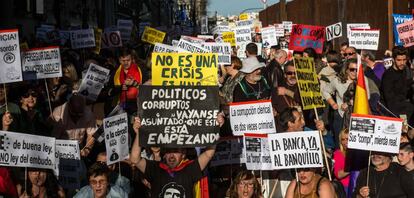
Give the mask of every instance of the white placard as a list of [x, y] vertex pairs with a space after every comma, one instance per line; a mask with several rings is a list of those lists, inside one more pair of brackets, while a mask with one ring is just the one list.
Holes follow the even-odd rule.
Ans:
[[302, 168], [323, 167], [322, 151], [319, 133], [318, 131], [303, 131], [301, 132], [289, 132], [273, 134], [268, 134], [269, 145], [272, 162], [272, 169], [279, 169]]
[[283, 29], [284, 27], [285, 32], [290, 33], [292, 30], [293, 22], [291, 21], [282, 21]]
[[219, 26], [215, 26], [212, 30], [212, 33], [215, 34], [221, 34], [222, 32], [226, 32], [231, 31], [228, 25], [217, 25]]
[[275, 33], [277, 37], [283, 37], [285, 36], [283, 24], [275, 24]]
[[210, 39], [214, 39], [214, 36], [212, 35], [197, 35], [197, 39], [198, 38], [205, 40]]
[[255, 20], [252, 19], [248, 20], [236, 21], [236, 26], [241, 27], [247, 27], [251, 28], [253, 26], [254, 22], [254, 21]]
[[98, 65], [91, 63], [85, 76], [82, 80], [82, 82], [79, 88], [78, 92], [82, 95], [91, 100], [94, 101], [96, 100], [100, 92], [104, 86], [104, 84], [109, 76], [109, 70]]
[[62, 75], [62, 68], [61, 63], [60, 52], [59, 47], [55, 46], [53, 47], [41, 48], [29, 50], [23, 53], [22, 68], [25, 80], [29, 80], [38, 79], [48, 78], [61, 77]]
[[182, 39], [180, 39], [178, 45], [175, 47], [177, 48], [179, 52], [183, 52], [198, 53], [205, 53], [207, 52], [201, 45], [196, 43], [192, 43], [186, 40]]
[[245, 134], [244, 139], [244, 150], [246, 162], [246, 166], [247, 170], [272, 170], [272, 164], [269, 147], [267, 135], [257, 134]]
[[59, 182], [64, 188], [69, 189], [80, 189], [80, 171], [81, 167], [80, 154], [79, 145], [78, 141], [74, 140], [56, 140], [56, 153], [55, 151], [56, 162], [59, 168], [58, 170]]
[[348, 140], [348, 148], [364, 150], [384, 152], [391, 153], [398, 153], [399, 151], [400, 139], [402, 128], [403, 119], [399, 118], [395, 118], [378, 116], [364, 115], [352, 114], [350, 121], [350, 128]]
[[326, 27], [326, 37], [327, 41], [329, 41], [336, 38], [342, 37], [342, 22], [339, 22], [337, 23]]
[[101, 42], [102, 40], [102, 45], [101, 47], [102, 49], [114, 47], [122, 47], [122, 39], [120, 31], [111, 31], [107, 32], [104, 32], [102, 35]]
[[71, 43], [72, 49], [77, 49], [84, 48], [95, 47], [95, 42], [94, 33], [93, 29], [85, 29], [83, 30], [77, 30], [71, 31]]
[[169, 53], [178, 52], [178, 49], [177, 48], [173, 46], [160, 43], [156, 43], [154, 46], [153, 52], [162, 52]]
[[245, 133], [254, 133], [258, 134], [271, 133], [276, 133], [275, 121], [274, 120], [273, 110], [271, 101], [256, 101], [248, 102], [232, 103], [230, 106], [230, 120], [231, 128], [233, 132], [233, 135], [242, 135]]
[[27, 167], [40, 168], [51, 169], [55, 169], [55, 138], [43, 136], [32, 135], [7, 131], [0, 131], [0, 166]]
[[56, 142], [56, 152], [55, 154], [56, 158], [63, 159], [69, 159], [76, 160], [80, 160], [80, 153], [79, 144], [77, 140], [61, 140], [57, 139]]
[[377, 50], [378, 50], [380, 31], [379, 29], [368, 29], [370, 30], [364, 29], [351, 29], [350, 34], [348, 37], [349, 41], [349, 46], [355, 47], [356, 49]]
[[[274, 26], [270, 26], [261, 29], [262, 33], [262, 39], [263, 47], [267, 48], [278, 44], [276, 32], [276, 28]], [[259, 49], [261, 49], [260, 47]]]
[[0, 30], [0, 83], [6, 83], [22, 81], [23, 80], [22, 76], [21, 63], [20, 50], [18, 33], [18, 29], [12, 29], [10, 30]]
[[208, 52], [213, 53], [217, 53], [218, 55], [218, 64], [229, 65], [231, 64], [231, 55], [232, 49], [230, 43], [219, 43], [207, 42], [202, 44], [202, 48], [203, 46]]
[[128, 117], [126, 112], [122, 114], [118, 115], [107, 118], [105, 118], [103, 122], [104, 128], [105, 138], [105, 142], [107, 154], [107, 166], [121, 161], [129, 157], [128, 134]]
[[131, 20], [126, 20], [118, 19], [117, 23], [117, 27], [121, 34], [121, 36], [122, 40], [128, 42], [130, 40], [133, 27], [133, 21]]
[[349, 39], [351, 29], [370, 29], [370, 25], [367, 23], [348, 23], [347, 26], [347, 36]]
[[212, 159], [211, 158], [210, 165], [211, 167], [224, 165], [235, 164], [240, 164], [245, 163], [245, 161], [243, 149], [243, 138], [241, 137], [235, 137], [233, 138], [221, 139], [217, 145], [216, 146], [216, 150], [215, 154]]

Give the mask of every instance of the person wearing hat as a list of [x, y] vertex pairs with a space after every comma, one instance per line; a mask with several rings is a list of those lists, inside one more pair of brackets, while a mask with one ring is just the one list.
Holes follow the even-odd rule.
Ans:
[[271, 94], [271, 89], [266, 80], [262, 75], [261, 71], [265, 66], [265, 64], [260, 62], [254, 57], [250, 57], [243, 60], [243, 67], [239, 70], [245, 74], [245, 76], [236, 86], [233, 93], [233, 102], [251, 101], [269, 99]]

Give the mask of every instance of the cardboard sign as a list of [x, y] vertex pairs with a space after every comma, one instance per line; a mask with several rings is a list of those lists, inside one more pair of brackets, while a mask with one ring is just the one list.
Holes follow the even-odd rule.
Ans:
[[272, 134], [268, 134], [268, 138], [272, 163], [272, 169], [276, 170], [280, 169], [301, 168], [308, 168], [323, 167], [322, 151], [321, 146], [320, 136], [318, 131], [305, 131], [301, 132], [291, 132]]
[[245, 159], [243, 149], [244, 146], [243, 141], [243, 137], [240, 136], [238, 137], [235, 136], [231, 138], [221, 138], [217, 144], [216, 145], [216, 151], [213, 157], [210, 162], [210, 167], [218, 166], [234, 164], [240, 164], [245, 163]]
[[319, 54], [321, 54], [323, 50], [323, 46], [325, 39], [325, 27], [319, 26], [304, 25], [298, 24], [293, 26], [290, 38], [289, 46], [289, 50], [302, 51], [307, 48], [310, 47], [314, 49]]
[[395, 45], [402, 46], [403, 44], [403, 43], [399, 37], [399, 34], [397, 29], [397, 25], [404, 23], [413, 19], [413, 16], [411, 15], [393, 14], [392, 13], [393, 17], [393, 27], [394, 41]]
[[263, 135], [259, 134], [245, 134], [244, 137], [244, 148], [245, 152], [246, 166], [247, 170], [272, 170], [272, 163], [270, 153], [269, 144], [267, 136], [267, 134]]
[[366, 115], [352, 114], [350, 121], [350, 126], [348, 144], [348, 148], [363, 150], [376, 151], [390, 153], [398, 153], [399, 151], [400, 139], [402, 128], [403, 119], [399, 118], [395, 118], [379, 116]]
[[48, 169], [55, 169], [55, 138], [43, 136], [32, 135], [20, 133], [16, 133], [8, 131], [0, 131], [0, 165], [4, 166], [23, 167], [43, 168]]
[[133, 27], [133, 21], [131, 20], [126, 20], [118, 19], [117, 24], [117, 29], [120, 31], [122, 40], [125, 42], [127, 42], [131, 39], [131, 35]]
[[414, 21], [411, 20], [401, 24], [397, 25], [397, 29], [399, 37], [402, 42], [404, 47], [409, 47], [414, 45]]
[[231, 43], [220, 43], [206, 42], [208, 43], [203, 43], [202, 46], [203, 47], [209, 52], [212, 53], [216, 53], [218, 56], [218, 64], [226, 65], [230, 65], [231, 63], [231, 54], [232, 50], [230, 44]]
[[379, 29], [351, 29], [350, 34], [348, 37], [349, 39], [349, 46], [356, 47], [354, 48], [358, 49], [377, 50], [378, 48], [379, 43], [380, 31]]
[[325, 105], [323, 98], [320, 91], [320, 87], [317, 75], [315, 69], [315, 64], [313, 58], [294, 58], [294, 63], [296, 70], [296, 76], [300, 93], [303, 109], [306, 110], [316, 108], [324, 107]]
[[55, 154], [56, 158], [56, 162], [58, 162], [59, 172], [59, 182], [62, 187], [68, 189], [80, 189], [80, 176], [81, 178], [80, 172], [81, 166], [79, 145], [78, 141], [74, 140], [56, 140], [56, 144], [55, 148], [56, 150]]
[[155, 45], [157, 43], [162, 43], [166, 34], [166, 33], [163, 32], [151, 27], [147, 26], [144, 31], [142, 35], [142, 36], [141, 40], [152, 44]]
[[184, 39], [180, 39], [178, 45], [176, 46], [179, 52], [183, 52], [198, 53], [206, 53], [207, 51], [199, 44], [190, 42]]
[[347, 36], [349, 39], [351, 29], [370, 29], [370, 25], [367, 23], [351, 23], [347, 24]]
[[96, 100], [106, 81], [109, 76], [109, 70], [98, 65], [91, 63], [85, 76], [79, 88], [78, 92], [82, 95], [91, 100], [94, 101]]
[[262, 39], [263, 47], [267, 48], [278, 44], [278, 41], [276, 35], [276, 28], [273, 26], [268, 27], [262, 28]]
[[107, 48], [118, 47], [122, 47], [122, 43], [121, 34], [119, 31], [108, 31], [110, 32], [105, 32], [103, 33], [101, 41], [102, 41], [102, 47], [103, 49]]
[[18, 33], [18, 29], [12, 29], [8, 30], [0, 30], [0, 66], [1, 64], [0, 71], [0, 83], [6, 83], [22, 81], [23, 80], [22, 76], [21, 63], [20, 50]]
[[52, 47], [32, 49], [27, 51], [23, 53], [22, 66], [23, 74], [25, 80], [30, 80], [47, 78], [62, 77], [62, 70], [60, 54], [59, 47], [54, 46]]
[[218, 59], [217, 54], [207, 53], [202, 54], [198, 53], [191, 54], [189, 53], [152, 53], [152, 85], [198, 85], [217, 85], [218, 74]]
[[85, 29], [83, 30], [77, 30], [71, 31], [71, 43], [72, 49], [77, 49], [84, 48], [95, 47], [95, 40], [94, 33], [93, 29]]
[[107, 166], [121, 161], [129, 157], [128, 134], [128, 116], [126, 112], [122, 114], [106, 118], [103, 121], [103, 127], [105, 135], [105, 141], [107, 157]]
[[160, 52], [158, 53], [164, 52], [169, 53], [178, 52], [178, 49], [176, 47], [160, 43], [156, 43], [154, 47], [153, 52]]
[[249, 102], [230, 103], [230, 120], [231, 128], [233, 132], [233, 135], [242, 135], [245, 133], [254, 133], [258, 134], [269, 133], [276, 133], [276, 129], [271, 101], [253, 101]]
[[231, 43], [229, 44], [233, 47], [236, 46], [235, 33], [233, 32], [223, 32], [222, 34], [222, 38], [224, 42], [226, 42]]
[[326, 27], [326, 40], [329, 41], [336, 38], [342, 37], [342, 22], [339, 22], [337, 23]]
[[218, 90], [218, 86], [207, 86], [201, 87], [197, 86], [185, 87], [146, 86], [142, 85], [140, 89], [138, 109], [142, 109], [142, 118], [140, 132], [140, 146], [154, 146], [171, 147], [175, 148], [180, 147], [190, 147], [212, 145], [219, 139], [219, 128], [216, 122], [217, 115], [219, 111]]

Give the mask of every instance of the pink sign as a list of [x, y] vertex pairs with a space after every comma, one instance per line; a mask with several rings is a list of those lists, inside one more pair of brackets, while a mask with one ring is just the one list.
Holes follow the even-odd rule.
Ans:
[[414, 45], [414, 21], [412, 20], [401, 24], [397, 25], [397, 29], [400, 40], [403, 42], [404, 47], [409, 47]]

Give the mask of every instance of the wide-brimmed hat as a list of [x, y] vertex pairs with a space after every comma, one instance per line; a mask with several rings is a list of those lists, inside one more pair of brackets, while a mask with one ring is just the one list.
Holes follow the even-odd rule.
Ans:
[[242, 61], [243, 66], [242, 67], [240, 70], [241, 72], [249, 74], [256, 70], [260, 68], [265, 67], [265, 64], [258, 61], [256, 57], [248, 57]]

